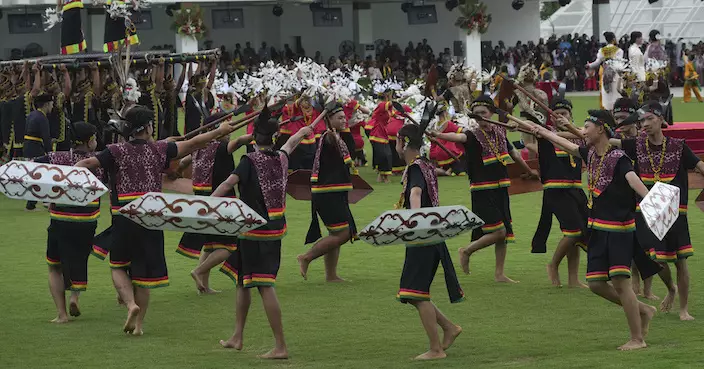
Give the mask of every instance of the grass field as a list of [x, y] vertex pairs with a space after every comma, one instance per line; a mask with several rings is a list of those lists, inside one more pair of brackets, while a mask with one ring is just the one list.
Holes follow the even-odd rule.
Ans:
[[[309, 203], [288, 200], [289, 235], [283, 242], [282, 264], [277, 283], [291, 359], [285, 362], [264, 362], [255, 358], [274, 344], [259, 298], [254, 294], [242, 352], [221, 349], [217, 340], [229, 338], [234, 326], [234, 287], [226, 276], [214, 270], [210, 284], [224, 293], [199, 297], [188, 273], [197, 263], [174, 253], [181, 234], [165, 232], [166, 253], [172, 286], [154, 291], [143, 337], [127, 337], [121, 331], [126, 311], [116, 303], [107, 263], [91, 257], [89, 264], [89, 288], [82, 296], [82, 316], [69, 324], [55, 325], [48, 323], [56, 314], [47, 287], [45, 256], [46, 228], [49, 221], [46, 212], [24, 213], [24, 203], [0, 197], [0, 268], [4, 280], [0, 285], [0, 368], [402, 368], [431, 367], [474, 368], [652, 368], [699, 368], [703, 367], [704, 275], [701, 253], [690, 259], [691, 285], [690, 313], [699, 320], [681, 323], [676, 313], [658, 314], [652, 322], [647, 349], [634, 352], [620, 352], [615, 349], [629, 339], [623, 310], [584, 290], [551, 287], [544, 269], [560, 236], [557, 226], [553, 227], [548, 254], [530, 254], [530, 242], [539, 216], [540, 192], [510, 198], [517, 243], [509, 246], [506, 274], [521, 282], [515, 285], [498, 284], [493, 281], [494, 256], [491, 248], [473, 255], [471, 276], [459, 274], [468, 301], [450, 306], [440, 271], [431, 292], [438, 307], [465, 329], [443, 362], [416, 363], [409, 359], [427, 350], [427, 341], [414, 308], [395, 301], [404, 255], [403, 247], [374, 248], [361, 242], [343, 246], [339, 272], [349, 283], [325, 284], [321, 259], [311, 265], [308, 282], [299, 277], [295, 256], [307, 248], [302, 244], [310, 219]], [[351, 208], [360, 229], [393, 205], [401, 189], [398, 183], [378, 185], [370, 168], [361, 168], [362, 176], [376, 188], [371, 195]], [[439, 181], [442, 205], [469, 204], [467, 178], [443, 178]], [[678, 102], [675, 108], [677, 121], [704, 121], [704, 104], [683, 105]], [[691, 203], [689, 220], [695, 250], [704, 238], [704, 215]], [[578, 121], [596, 102], [596, 97], [574, 99]], [[447, 242], [457, 266], [456, 249], [469, 241], [466, 235]], [[655, 283], [655, 293], [663, 298], [665, 289], [658, 279]], [[109, 226], [109, 216], [100, 217], [99, 230]], [[583, 254], [580, 272], [583, 279], [586, 258]], [[692, 203], [699, 190], [689, 192]], [[566, 262], [561, 269], [566, 283]], [[108, 214], [105, 200], [102, 214]]]

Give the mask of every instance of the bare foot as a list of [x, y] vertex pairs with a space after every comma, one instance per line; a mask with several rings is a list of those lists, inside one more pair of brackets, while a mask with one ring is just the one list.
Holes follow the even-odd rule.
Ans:
[[675, 298], [677, 294], [677, 289], [676, 287], [672, 290], [668, 290], [668, 292], [666, 296], [663, 300], [660, 306], [660, 311], [663, 312], [670, 312], [673, 306]]
[[453, 329], [445, 330], [444, 329], [444, 334], [442, 346], [444, 351], [450, 348], [454, 342], [457, 337], [463, 332], [462, 327], [458, 326], [459, 325], [455, 325], [451, 328]]
[[652, 293], [652, 292], [647, 293], [649, 294], [643, 294], [642, 297], [648, 300], [655, 301], [661, 300], [660, 299], [660, 298]]
[[335, 277], [330, 278], [326, 278], [326, 282], [337, 283], [346, 282], [348, 281], [338, 276]]
[[386, 177], [383, 181], [383, 183], [387, 184], [391, 183], [391, 181], [389, 177]]
[[625, 344], [619, 347], [618, 349], [622, 351], [627, 351], [640, 349], [648, 347], [644, 341], [630, 340]]
[[77, 317], [78, 317], [82, 314], [81, 313], [79, 306], [77, 302], [71, 302], [69, 306], [69, 312], [70, 316]]
[[60, 324], [68, 323], [69, 321], [68, 317], [56, 317], [50, 321], [51, 323]]
[[549, 263], [546, 267], [547, 273], [550, 280], [553, 286], [558, 287], [562, 287], [561, 281], [560, 281], [558, 268], [550, 264]]
[[196, 270], [191, 270], [190, 274], [193, 280], [195, 281], [197, 289], [199, 293], [200, 294], [205, 292], [208, 290], [203, 283], [203, 282], [199, 274], [194, 271]]
[[281, 349], [273, 348], [268, 352], [262, 355], [258, 355], [257, 357], [261, 359], [278, 360], [283, 360], [288, 359], [288, 353], [286, 349]]
[[519, 281], [515, 281], [504, 275], [498, 275], [500, 276], [495, 276], [495, 281], [499, 283], [519, 283]]
[[568, 287], [569, 288], [589, 288], [587, 284], [581, 282], [581, 281], [578, 281], [574, 282], [569, 282]]
[[222, 340], [219, 341], [222, 347], [224, 348], [231, 349], [242, 350], [243, 344], [243, 340], [239, 338], [235, 338], [234, 336], [232, 337], [226, 341]]
[[647, 335], [649, 331], [649, 326], [651, 321], [655, 314], [656, 314], [657, 310], [654, 306], [647, 305], [646, 312], [640, 314], [641, 320], [641, 325], [642, 335], [644, 339]]
[[136, 328], [131, 334], [134, 336], [142, 336], [144, 335], [144, 331], [140, 328]]
[[414, 360], [435, 360], [442, 359], [446, 358], [446, 354], [444, 351], [436, 352], [432, 351], [428, 351], [428, 352], [422, 354], [415, 357]]
[[140, 310], [139, 306], [135, 305], [134, 306], [128, 309], [128, 316], [126, 321], [123, 327], [123, 332], [128, 333], [133, 333], [136, 327], [136, 321], [139, 314]]
[[682, 310], [684, 311], [680, 311], [680, 320], [683, 321], [692, 321], [696, 319], [690, 315], [687, 310]]
[[459, 252], [460, 264], [464, 273], [466, 274], [470, 274], [469, 266], [469, 262], [470, 254], [466, 252], [465, 248], [459, 248], [458, 251]]
[[307, 273], [310, 262], [311, 261], [306, 260], [304, 255], [300, 255], [296, 257], [300, 267], [300, 273], [304, 280], [307, 280]]
[[212, 289], [208, 287], [205, 291], [199, 291], [199, 294], [217, 294], [221, 293], [221, 291]]

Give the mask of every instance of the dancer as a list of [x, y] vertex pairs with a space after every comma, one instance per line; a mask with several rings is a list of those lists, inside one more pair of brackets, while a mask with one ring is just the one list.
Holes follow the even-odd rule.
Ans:
[[657, 273], [658, 268], [635, 243], [634, 199], [637, 192], [643, 198], [649, 191], [633, 170], [631, 162], [624, 152], [611, 146], [608, 141], [614, 134], [615, 123], [611, 114], [604, 110], [589, 110], [589, 116], [584, 127], [584, 136], [588, 147], [581, 147], [555, 134], [544, 127], [537, 126], [533, 129], [536, 136], [544, 138], [576, 157], [585, 159], [587, 166], [589, 189], [588, 198], [590, 238], [588, 248], [587, 281], [592, 292], [611, 302], [622, 306], [626, 316], [631, 336], [630, 340], [618, 348], [624, 351], [645, 348], [649, 324], [656, 311], [655, 308], [638, 301], [628, 281], [631, 276], [630, 267], [632, 259], [637, 262], [643, 278]]
[[[689, 283], [690, 277], [687, 260], [694, 252], [690, 238], [687, 215], [688, 193], [688, 171], [696, 169], [700, 174], [704, 174], [704, 165], [686, 144], [683, 139], [672, 138], [664, 136], [662, 130], [666, 126], [662, 105], [655, 101], [649, 101], [640, 109], [645, 134], [634, 139], [612, 140], [618, 146], [622, 146], [628, 156], [635, 159], [636, 169], [642, 181], [650, 188], [657, 182], [661, 182], [678, 187], [680, 191], [680, 216], [661, 242], [649, 229], [639, 207], [636, 208], [636, 233], [640, 244], [663, 268], [659, 275], [669, 290], [659, 309], [664, 312], [670, 312], [676, 296], [679, 293], [680, 305], [679, 318], [684, 321], [694, 320], [689, 311]], [[674, 263], [677, 271], [677, 286], [673, 281], [668, 263]]]
[[[559, 242], [551, 261], [547, 266], [548, 277], [554, 286], [561, 288], [562, 284], [559, 275], [559, 266], [563, 258], [567, 257], [568, 265], [568, 287], [588, 287], [579, 281], [578, 274], [580, 256], [579, 251], [587, 234], [587, 216], [586, 197], [582, 189], [582, 161], [552, 144], [551, 142], [543, 138], [537, 138], [537, 144], [526, 144], [527, 148], [538, 155], [541, 181], [544, 187], [541, 214], [541, 220], [532, 241], [532, 253], [545, 252], [553, 215], [558, 219], [563, 236]], [[569, 100], [555, 99], [551, 105], [551, 109], [561, 118], [556, 122], [558, 127], [569, 124], [573, 121], [572, 114], [572, 104]], [[585, 145], [583, 137], [569, 138], [569, 141], [581, 146]], [[543, 122], [534, 117], [528, 118], [541, 126]], [[549, 128], [554, 132], [558, 132], [552, 128]]]
[[[80, 316], [79, 297], [81, 292], [87, 290], [88, 278], [88, 259], [91, 252], [98, 217], [100, 216], [100, 198], [85, 206], [73, 206], [52, 204], [49, 209], [51, 219], [48, 231], [46, 258], [49, 269], [49, 288], [57, 310], [57, 317], [50, 322], [54, 323], [67, 323], [69, 314], [74, 317]], [[51, 152], [44, 156], [34, 159], [35, 162], [57, 165], [73, 166], [81, 160], [95, 155], [94, 151], [97, 145], [95, 127], [84, 122], [77, 122], [72, 125], [73, 136], [72, 140], [73, 148], [69, 151]], [[69, 305], [69, 310], [67, 314], [65, 291], [71, 291]], [[96, 170], [97, 177], [102, 180], [103, 176], [102, 170]]]
[[57, 0], [57, 13], [61, 11], [61, 54], [73, 54], [81, 52], [87, 48], [87, 46], [82, 29], [81, 14], [81, 10], [84, 6], [82, 0]]
[[[110, 145], [95, 157], [82, 160], [75, 165], [79, 167], [84, 167], [94, 170], [102, 168], [110, 178], [111, 200], [113, 212], [135, 199], [149, 192], [161, 192], [162, 174], [168, 167], [171, 160], [180, 158], [202, 147], [214, 139], [232, 133], [233, 127], [227, 124], [221, 125], [218, 129], [181, 142], [152, 141], [154, 112], [145, 107], [137, 105], [131, 108], [125, 115], [126, 124], [124, 136], [131, 141]], [[142, 336], [144, 320], [149, 303], [150, 289], [169, 286], [168, 273], [164, 255], [163, 231], [149, 230], [115, 213], [112, 220], [112, 247], [109, 251], [113, 282], [121, 299], [127, 307], [128, 314], [122, 331]]]
[[[465, 168], [466, 166], [463, 159], [464, 154], [461, 147], [453, 142], [448, 142], [440, 139], [437, 143], [432, 141], [429, 156], [432, 161], [437, 162], [439, 170], [442, 175], [455, 176], [466, 176]], [[436, 114], [438, 117], [438, 122], [434, 130], [444, 133], [461, 133], [463, 129], [455, 124], [452, 120], [448, 110], [448, 103], [439, 103]], [[440, 148], [439, 144], [443, 145], [455, 155], [459, 159], [456, 159]]]
[[[386, 132], [388, 136], [389, 144], [389, 150], [391, 154], [391, 169], [394, 176], [400, 175], [404, 172], [405, 164], [403, 160], [396, 151], [397, 132], [403, 127], [405, 120], [404, 116], [399, 115], [403, 112], [399, 112], [392, 108], [392, 112], [389, 117], [386, 127]], [[404, 104], [403, 107], [405, 113], [409, 114], [413, 111], [409, 106]], [[350, 149], [350, 153], [354, 150]]]
[[390, 118], [394, 111], [392, 102], [394, 91], [388, 83], [383, 91], [382, 100], [377, 106], [373, 112], [368, 125], [372, 127], [369, 137], [373, 150], [373, 167], [378, 172], [377, 182], [390, 183], [389, 175], [392, 175], [392, 156], [389, 144], [389, 137], [387, 131], [387, 126]]
[[603, 108], [603, 100], [608, 92], [605, 90], [604, 81], [604, 62], [614, 59], [622, 59], [624, 52], [617, 45], [618, 41], [615, 34], [612, 32], [605, 32], [604, 35], [607, 45], [598, 50], [596, 61], [587, 64], [587, 69], [594, 69], [599, 68], [600, 98], [599, 103]]
[[[527, 165], [517, 150], [507, 141], [505, 129], [480, 120], [477, 126], [460, 134], [454, 133], [432, 133], [436, 138], [454, 142], [463, 143], [467, 164], [467, 172], [470, 183], [472, 210], [484, 221], [485, 225], [473, 231], [470, 245], [459, 249], [460, 263], [464, 272], [469, 275], [469, 259], [473, 253], [489, 246], [495, 245], [496, 264], [495, 269], [495, 282], [516, 282], [505, 275], [504, 269], [507, 250], [507, 242], [515, 242], [513, 231], [509, 197], [507, 189], [511, 184], [506, 167], [509, 155], [530, 177], [538, 178], [538, 173]], [[488, 119], [494, 114], [496, 109], [493, 100], [485, 94], [473, 101], [470, 108], [472, 113]]]
[[634, 115], [637, 109], [636, 104], [631, 98], [620, 98], [615, 103], [612, 113], [617, 124], [616, 137], [622, 139], [638, 137], [638, 122], [637, 115]]
[[243, 349], [243, 333], [251, 301], [251, 288], [256, 287], [259, 291], [264, 309], [275, 338], [275, 347], [259, 358], [270, 359], [288, 359], [288, 353], [284, 337], [280, 306], [275, 289], [275, 283], [280, 264], [281, 250], [281, 239], [285, 236], [287, 228], [285, 214], [287, 173], [289, 156], [304, 137], [312, 135], [314, 131], [309, 127], [303, 127], [290, 138], [279, 152], [274, 149], [274, 136], [278, 130], [278, 119], [271, 119], [266, 107], [256, 122], [254, 129], [254, 136], [258, 150], [243, 156], [235, 171], [214, 191], [213, 196], [224, 196], [238, 184], [241, 200], [267, 220], [267, 225], [239, 236], [237, 248], [220, 270], [229, 276], [237, 284], [236, 311], [236, 327], [234, 333], [227, 341], [221, 340], [220, 344], [225, 348]]
[[631, 44], [628, 51], [629, 64], [632, 72], [636, 78], [636, 83], [640, 85], [645, 82], [646, 73], [645, 72], [645, 58], [643, 53], [641, 49], [643, 42], [643, 34], [638, 31], [633, 31], [630, 36], [630, 40]]
[[691, 94], [693, 93], [697, 99], [700, 103], [704, 101], [700, 92], [699, 76], [695, 69], [693, 53], [689, 52], [684, 55], [683, 58], [685, 64], [684, 69], [684, 77], [685, 81], [683, 102], [687, 103], [691, 102]]
[[[209, 196], [213, 193], [213, 188], [217, 188], [235, 169], [235, 165], [232, 155], [236, 150], [245, 145], [253, 139], [253, 135], [243, 135], [232, 141], [226, 136], [214, 141], [209, 142], [204, 148], [197, 150], [190, 155], [183, 158], [176, 173], [180, 174], [186, 168], [192, 165], [193, 170], [192, 177], [194, 195]], [[199, 259], [199, 265], [190, 273], [195, 282], [199, 294], [210, 294], [220, 292], [210, 288], [209, 283], [210, 270], [225, 261], [237, 247], [236, 237], [190, 233], [184, 233], [175, 252], [190, 258]], [[222, 117], [227, 113], [222, 112], [211, 115], [203, 122], [206, 125]], [[219, 197], [236, 197], [234, 189]]]
[[[459, 284], [452, 261], [445, 242], [430, 245], [406, 247], [404, 265], [400, 281], [400, 288], [396, 298], [401, 302], [412, 304], [418, 311], [422, 323], [430, 342], [430, 350], [416, 357], [415, 360], [429, 360], [446, 358], [445, 352], [462, 332], [462, 328], [447, 318], [430, 299], [430, 288], [439, 264], [442, 263], [448, 292], [452, 304], [464, 301], [464, 294]], [[406, 125], [399, 130], [395, 151], [409, 164], [404, 172], [402, 198], [398, 208], [415, 209], [439, 206], [438, 184], [434, 166], [424, 157], [420, 156], [420, 149], [423, 145], [424, 128], [417, 125]], [[443, 341], [438, 338], [437, 325], [443, 329]]]
[[[324, 119], [327, 130], [321, 137], [320, 144], [316, 152], [311, 179], [311, 187], [312, 197], [311, 202], [312, 218], [305, 242], [306, 244], [315, 243], [307, 252], [297, 256], [301, 274], [306, 281], [310, 262], [324, 255], [326, 281], [331, 282], [345, 281], [337, 275], [337, 268], [341, 246], [356, 237], [356, 227], [348, 202], [348, 192], [352, 190], [350, 170], [354, 168], [348, 149], [338, 134], [345, 126], [346, 121], [343, 107], [338, 103], [334, 103], [325, 110], [329, 111]], [[322, 219], [329, 233], [326, 237], [322, 238], [318, 217]]]

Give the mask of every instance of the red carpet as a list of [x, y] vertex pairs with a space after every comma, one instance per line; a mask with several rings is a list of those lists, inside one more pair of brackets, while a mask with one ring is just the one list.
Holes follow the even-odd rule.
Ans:
[[676, 122], [674, 125], [663, 130], [666, 136], [685, 139], [687, 144], [696, 155], [704, 155], [704, 122]]

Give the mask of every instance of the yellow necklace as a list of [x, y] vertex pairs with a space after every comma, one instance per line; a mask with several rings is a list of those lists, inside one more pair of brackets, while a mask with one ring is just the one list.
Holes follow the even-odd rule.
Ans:
[[600, 159], [596, 169], [596, 175], [593, 175], [594, 168], [591, 165], [590, 167], [588, 179], [588, 200], [587, 205], [590, 210], [593, 206], [593, 194], [596, 189], [596, 185], [600, 177], [603, 166], [603, 162], [607, 155], [608, 155], [612, 145], [608, 145], [605, 153]]
[[648, 138], [645, 138], [646, 142], [646, 150], [651, 167], [654, 174], [654, 178], [655, 182], [660, 182], [660, 173], [663, 168], [666, 149], [666, 145], [667, 137], [663, 137], [662, 147], [660, 160], [658, 168], [656, 168], [654, 163], [653, 154], [650, 149], [650, 146]]
[[485, 132], [483, 128], [479, 127], [481, 131], [485, 137], [488, 144], [489, 144], [490, 148], [495, 155], [496, 159], [503, 165], [506, 166], [507, 164], [505, 160], [501, 158], [498, 148], [498, 141], [496, 144], [492, 141], [493, 137], [490, 139], [489, 135]]

